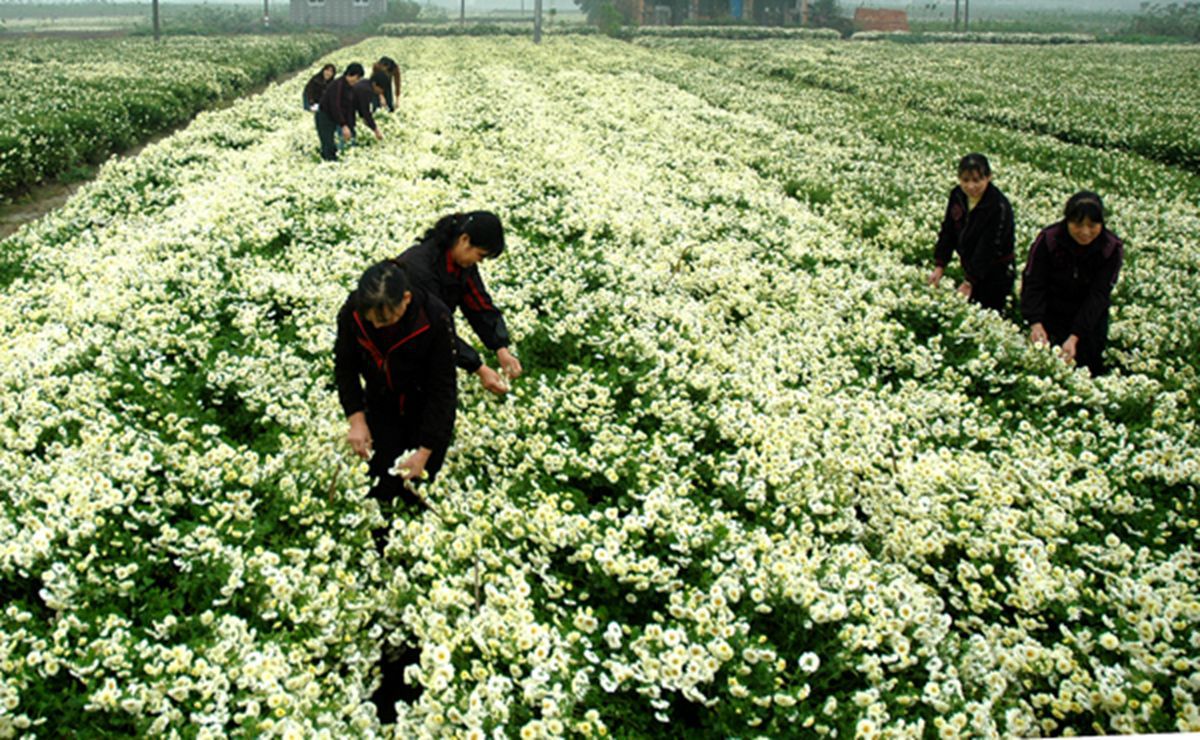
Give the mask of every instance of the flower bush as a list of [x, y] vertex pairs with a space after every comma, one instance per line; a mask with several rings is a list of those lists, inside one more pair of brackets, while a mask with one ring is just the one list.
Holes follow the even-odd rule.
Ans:
[[1093, 34], [1073, 33], [984, 32], [918, 32], [896, 31], [860, 31], [851, 35], [850, 39], [854, 41], [892, 41], [902, 43], [969, 43], [1047, 45], [1094, 43], [1098, 40]]
[[[1194, 77], [1200, 54], [1194, 47], [1159, 48], [1109, 44], [1072, 48], [1069, 54], [1059, 47], [1022, 47], [1019, 51], [993, 44], [913, 45], [786, 44], [771, 42], [747, 46], [727, 44], [692, 45], [689, 51], [800, 85], [850, 94], [879, 105], [943, 116], [964, 123], [978, 123], [1058, 138], [1064, 142], [1127, 151], [1195, 172], [1200, 171], [1200, 130], [1191, 124], [1190, 113], [1200, 107], [1200, 93]], [[1075, 81], [1073, 87], [1064, 87], [1065, 80]], [[668, 43], [647, 39], [638, 43]]]
[[[319, 163], [312, 122], [295, 108], [296, 84], [211, 114], [132, 160], [111, 163], [65, 207], [0, 246], [0, 588], [0, 734], [51, 736], [64, 726], [118, 734], [309, 737], [382, 734], [367, 698], [381, 643], [419, 643], [421, 698], [401, 709], [395, 736], [820, 735], [906, 736], [1028, 735], [1200, 729], [1197, 405], [1194, 301], [1200, 213], [1194, 176], [1123, 151], [1100, 150], [943, 114], [802, 85], [751, 64], [771, 46], [708, 40], [635, 45], [584, 37], [546, 40], [373, 40], [337, 54], [368, 60], [389, 53], [407, 70], [401, 112], [380, 118], [384, 142], [353, 148], [339, 164]], [[440, 214], [472, 207], [495, 208], [510, 228], [509, 250], [484, 267], [528, 373], [500, 400], [464, 378], [455, 447], [428, 497], [436, 510], [392, 521], [386, 558], [377, 558], [369, 535], [384, 513], [365, 499], [364, 469], [341, 444], [345, 424], [330, 386], [334, 315], [364, 264], [397, 253]], [[1023, 245], [1084, 179], [1111, 196], [1113, 228], [1128, 239], [1130, 259], [1114, 301], [1112, 375], [1095, 381], [1025, 342], [1022, 329], [922, 283], [953, 164], [969, 144], [988, 151], [1015, 206]], [[466, 99], [503, 100], [504, 106], [461, 106]]]
[[266, 38], [206, 38], [168, 39], [158, 44], [146, 39], [76, 40], [23, 39], [0, 42], [0, 197], [11, 196], [39, 182], [82, 165], [97, 164], [113, 153], [130, 147], [151, 135], [189, 119], [199, 110], [240, 93], [261, 82], [308, 63], [335, 45], [334, 36], [319, 34]]

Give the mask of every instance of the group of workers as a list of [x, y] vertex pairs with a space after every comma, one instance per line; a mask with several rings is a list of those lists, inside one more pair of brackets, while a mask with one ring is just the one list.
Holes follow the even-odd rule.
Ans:
[[[369, 496], [378, 501], [386, 519], [405, 511], [413, 514], [428, 506], [419, 493], [421, 482], [433, 479], [445, 461], [457, 413], [457, 367], [477, 375], [484, 388], [501, 395], [524, 370], [512, 351], [505, 321], [485, 287], [478, 267], [481, 261], [501, 255], [505, 248], [504, 229], [497, 215], [486, 210], [443, 216], [400, 256], [374, 264], [364, 272], [338, 314], [335, 362], [337, 392], [349, 426], [347, 439], [355, 454], [368, 462]], [[1098, 374], [1103, 372], [1102, 355], [1107, 337], [1109, 298], [1122, 262], [1122, 241], [1104, 227], [1104, 208], [1099, 196], [1085, 190], [1068, 199], [1063, 220], [1043, 229], [1033, 244], [1024, 271], [1020, 303], [1033, 341], [1058, 344], [1065, 359]], [[936, 266], [928, 282], [938, 284], [954, 251], [960, 256], [965, 277], [958, 290], [971, 301], [991, 310], [1003, 311], [1014, 286], [1014, 232], [1012, 207], [994, 183], [987, 157], [972, 153], [961, 160], [935, 249]], [[394, 720], [396, 699], [413, 695], [400, 679], [405, 665], [414, 661], [411, 653], [381, 660], [382, 683], [372, 698], [384, 723]], [[460, 309], [482, 344], [495, 355], [500, 371], [490, 368], [477, 351], [455, 333], [454, 313]], [[317, 104], [316, 114], [338, 124], [326, 101], [339, 101], [338, 81], [353, 89], [358, 65], [351, 65], [344, 77], [328, 85]], [[374, 531], [375, 545], [382, 556], [390, 527]]]
[[336, 162], [339, 152], [356, 142], [357, 120], [361, 118], [377, 140], [382, 140], [382, 135], [374, 118], [374, 112], [386, 106], [388, 112], [393, 112], [401, 92], [401, 74], [396, 61], [385, 56], [373, 65], [370, 77], [366, 77], [363, 66], [356, 62], [348, 65], [342, 77], [336, 77], [336, 65], [328, 64], [310, 78], [303, 91], [303, 108], [313, 114], [323, 160]]
[[[1123, 262], [1123, 242], [1105, 227], [1105, 210], [1099, 194], [1081, 190], [1067, 200], [1062, 220], [1042, 229], [1033, 243], [1024, 268], [1020, 299], [1021, 313], [1030, 326], [1030, 341], [1058, 346], [1065, 361], [1088, 369], [1094, 377], [1105, 373], [1103, 354], [1107, 341], [1111, 294]], [[953, 253], [958, 253], [965, 276], [957, 289], [973, 303], [1002, 313], [1013, 290], [1015, 265], [1014, 217], [1010, 202], [992, 181], [991, 167], [985, 155], [973, 153], [962, 158], [958, 167], [958, 185], [952, 189], [934, 252], [935, 266], [928, 283], [938, 284]]]

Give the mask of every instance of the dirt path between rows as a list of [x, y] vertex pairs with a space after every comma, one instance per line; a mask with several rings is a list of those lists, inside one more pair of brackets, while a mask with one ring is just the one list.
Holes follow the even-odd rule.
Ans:
[[[23, 226], [62, 206], [81, 187], [95, 178], [96, 167], [92, 176], [70, 183], [51, 181], [33, 186], [29, 192], [17, 197], [13, 203], [0, 203], [0, 241], [4, 240]], [[312, 68], [310, 64], [272, 78], [232, 97], [220, 101], [200, 112], [226, 109], [240, 99], [262, 93], [271, 84], [287, 82]], [[129, 149], [112, 155], [109, 159], [135, 157], [146, 147], [172, 135], [190, 125], [194, 118], [162, 131]], [[343, 41], [340, 48], [346, 46], [347, 42]]]

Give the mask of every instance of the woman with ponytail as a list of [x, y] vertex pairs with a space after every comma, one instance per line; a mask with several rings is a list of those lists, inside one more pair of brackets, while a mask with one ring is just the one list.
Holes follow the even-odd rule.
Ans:
[[[364, 273], [338, 315], [335, 351], [335, 374], [340, 402], [349, 424], [347, 439], [357, 456], [370, 461], [369, 474], [376, 482], [369, 495], [387, 504], [398, 498], [411, 505], [420, 503], [405, 487], [406, 482], [435, 476], [443, 462], [451, 439], [456, 410], [455, 335], [451, 313], [439, 298], [412, 285], [404, 268], [391, 260], [375, 264]], [[413, 451], [401, 460], [401, 453]]]
[[[510, 378], [518, 378], [524, 369], [509, 349], [510, 339], [504, 319], [485, 287], [477, 265], [483, 260], [499, 256], [505, 249], [503, 226], [496, 214], [488, 211], [474, 211], [463, 214], [453, 214], [443, 217], [396, 260], [407, 268], [415, 286], [441, 299], [451, 312], [461, 307], [463, 314], [482, 343], [496, 354], [501, 370]], [[478, 352], [461, 338], [457, 338], [457, 366], [477, 375], [485, 389], [497, 394], [505, 394], [509, 387], [502, 376], [484, 363]]]

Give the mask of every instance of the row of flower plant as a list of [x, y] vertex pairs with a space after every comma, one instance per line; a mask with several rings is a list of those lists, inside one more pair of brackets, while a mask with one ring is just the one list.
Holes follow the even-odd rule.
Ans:
[[[1168, 342], [1170, 329], [1187, 332], [1200, 226], [1192, 176], [1149, 160], [802, 85], [713, 57], [746, 53], [735, 43], [711, 40], [638, 46], [596, 37], [548, 38], [540, 45], [517, 39], [374, 39], [328, 57], [336, 64], [391, 55], [407, 70], [400, 112], [380, 118], [383, 141], [352, 148], [340, 163], [319, 163], [311, 120], [295, 108], [297, 85], [273, 87], [104, 170], [65, 207], [0, 246], [0, 590], [11, 595], [0, 614], [0, 735], [53, 736], [64, 726], [114, 734], [319, 736], [376, 735], [370, 668], [385, 642], [416, 642], [423, 650], [409, 676], [424, 692], [401, 710], [396, 737], [716, 736], [1016, 736], [1200, 729], [1200, 627], [1195, 356]], [[528, 372], [499, 400], [463, 377], [455, 445], [439, 480], [426, 491], [436, 511], [394, 521], [382, 560], [370, 543], [381, 514], [365, 497], [364, 471], [340, 442], [346, 427], [330, 387], [333, 317], [362, 268], [398, 252], [443, 212], [492, 207], [509, 225], [509, 250], [483, 268]], [[1023, 329], [922, 283], [941, 204], [964, 146], [987, 143], [1026, 240], [1082, 179], [1110, 186], [1114, 228], [1130, 241], [1130, 261], [1114, 306], [1114, 374], [1096, 381], [1025, 341]], [[1015, 48], [1009, 64], [1035, 63]]]

